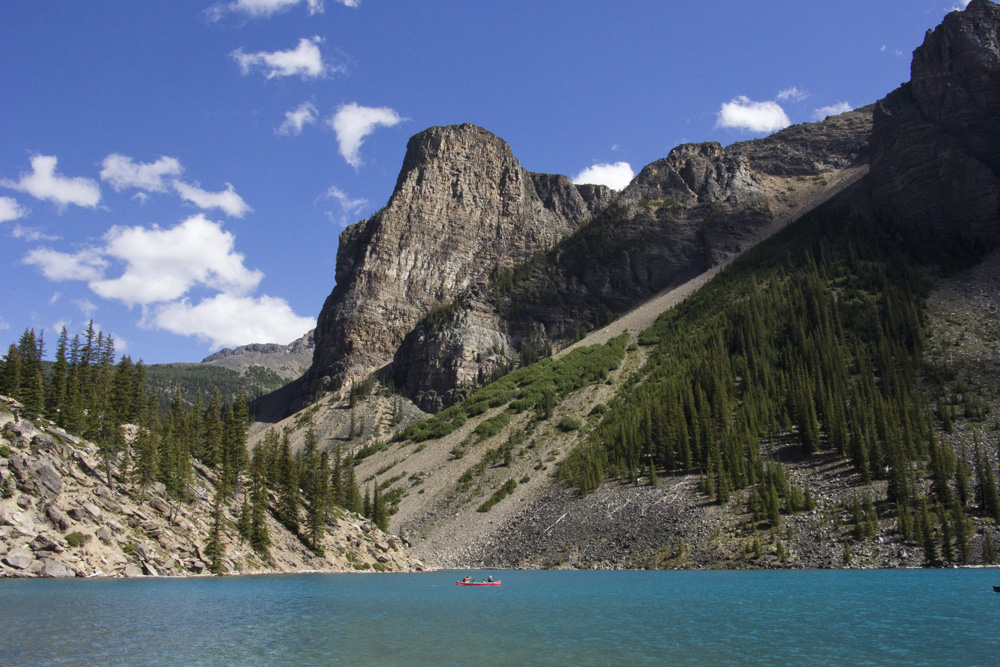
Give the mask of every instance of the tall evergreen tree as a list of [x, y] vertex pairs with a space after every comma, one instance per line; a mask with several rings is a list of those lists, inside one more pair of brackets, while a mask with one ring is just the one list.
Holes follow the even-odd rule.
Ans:
[[224, 570], [223, 560], [226, 554], [225, 546], [223, 542], [224, 530], [224, 523], [223, 506], [225, 494], [220, 492], [217, 486], [214, 497], [212, 513], [212, 525], [207, 543], [204, 550], [205, 557], [209, 560], [209, 570], [214, 574], [222, 574]]

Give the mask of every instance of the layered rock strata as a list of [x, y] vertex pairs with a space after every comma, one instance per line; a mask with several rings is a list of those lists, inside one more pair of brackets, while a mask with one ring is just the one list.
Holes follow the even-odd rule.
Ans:
[[576, 187], [564, 176], [534, 174], [523, 169], [504, 140], [472, 124], [427, 129], [410, 139], [396, 187], [386, 208], [343, 231], [337, 255], [336, 285], [319, 315], [313, 364], [306, 378], [306, 392], [337, 388], [387, 364], [406, 335], [433, 307], [448, 303], [477, 283], [484, 283], [497, 268], [508, 266], [554, 244], [575, 230], [609, 199], [611, 191], [599, 186]]
[[924, 43], [913, 52], [911, 80], [879, 102], [875, 111], [871, 168], [871, 196], [875, 207], [884, 217], [917, 234], [983, 249], [995, 248], [1000, 242], [1000, 7], [988, 0], [972, 0], [964, 11], [951, 12], [937, 28], [927, 33]]

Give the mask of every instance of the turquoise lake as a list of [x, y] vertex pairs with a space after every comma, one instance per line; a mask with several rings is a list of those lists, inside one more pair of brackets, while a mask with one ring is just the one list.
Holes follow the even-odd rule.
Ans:
[[[630, 572], [526, 571], [443, 572], [407, 575], [296, 575], [220, 578], [101, 580], [0, 580], [0, 665], [23, 665], [687, 665], [1000, 665], [1000, 596], [991, 586], [1000, 583], [1000, 569], [959, 570]], [[503, 579], [500, 588], [460, 588], [454, 582], [463, 574]]]

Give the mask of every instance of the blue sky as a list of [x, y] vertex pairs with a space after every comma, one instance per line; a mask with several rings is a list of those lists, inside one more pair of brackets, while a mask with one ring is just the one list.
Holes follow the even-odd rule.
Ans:
[[622, 187], [630, 176], [680, 143], [702, 141], [732, 143], [876, 101], [909, 77], [910, 53], [960, 0], [846, 0], [838, 3], [720, 0], [706, 2], [554, 0], [536, 1], [235, 0], [154, 2], [33, 0], [0, 4], [0, 354], [28, 327], [44, 331], [50, 357], [60, 328], [81, 333], [90, 319], [115, 338], [118, 352], [151, 363], [199, 360], [216, 349], [254, 342], [290, 342], [311, 328], [332, 286], [339, 232], [382, 207], [391, 195], [409, 136], [431, 126], [473, 122], [506, 139], [524, 168]]

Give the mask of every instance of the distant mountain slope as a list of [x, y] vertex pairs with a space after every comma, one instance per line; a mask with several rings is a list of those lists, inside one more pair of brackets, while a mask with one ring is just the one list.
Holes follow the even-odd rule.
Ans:
[[227, 348], [213, 354], [196, 364], [184, 363], [158, 364], [147, 367], [147, 375], [150, 385], [157, 389], [162, 406], [168, 404], [179, 387], [183, 401], [192, 404], [199, 392], [206, 401], [217, 388], [224, 402], [231, 402], [241, 392], [248, 401], [277, 390], [300, 377], [311, 364], [314, 347], [312, 330], [299, 339], [287, 345], [269, 344], [251, 344], [232, 349]]
[[201, 364], [234, 370], [243, 375], [252, 367], [260, 367], [272, 372], [286, 382], [296, 379], [306, 371], [311, 363], [315, 348], [314, 339], [314, 331], [309, 331], [300, 338], [287, 345], [272, 344], [247, 344], [234, 349], [225, 348], [203, 359]]

